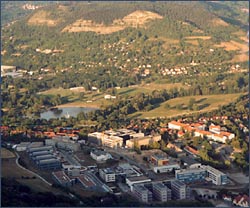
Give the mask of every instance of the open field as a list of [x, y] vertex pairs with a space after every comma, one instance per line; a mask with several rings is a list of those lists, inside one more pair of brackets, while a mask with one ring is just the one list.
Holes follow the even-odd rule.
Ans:
[[[81, 101], [79, 98], [79, 92], [72, 92], [72, 91], [68, 89], [58, 88], [57, 89], [53, 88], [52, 89], [45, 91], [39, 93], [39, 94], [50, 95], [55, 95], [59, 94], [62, 97], [68, 97], [66, 98], [70, 101], [69, 102], [61, 105], [56, 106], [59, 107], [90, 107], [101, 108], [109, 105], [113, 103], [115, 101], [113, 100], [108, 100], [104, 99], [104, 95], [108, 94], [110, 93], [100, 92], [89, 92], [84, 93], [84, 97]], [[133, 96], [139, 93], [150, 93], [155, 90], [161, 90], [165, 89], [168, 90], [172, 88], [176, 88], [178, 89], [182, 88], [187, 89], [188, 87], [189, 86], [185, 86], [180, 83], [168, 84], [163, 84], [151, 83], [149, 84], [144, 84], [126, 87], [118, 89], [117, 90], [117, 95], [120, 96]], [[91, 101], [92, 102], [87, 102], [87, 101]]]
[[10, 151], [9, 150], [5, 148], [1, 148], [1, 157], [2, 159], [15, 158], [15, 154]]
[[[138, 112], [131, 115], [131, 117], [138, 117], [138, 116], [142, 118], [157, 117], [171, 117], [180, 115], [193, 113], [198, 112], [202, 112], [211, 111], [216, 109], [220, 106], [222, 106], [234, 101], [242, 94], [239, 93], [237, 94], [232, 94], [218, 95], [194, 96], [190, 96], [172, 99], [165, 102], [161, 104], [156, 108], [150, 111], [146, 112]], [[195, 105], [199, 106], [200, 110], [199, 111], [189, 110], [187, 108], [188, 103], [191, 98], [195, 98]], [[178, 109], [174, 107], [181, 105], [183, 109]], [[165, 105], [169, 105], [168, 109]]]
[[[33, 179], [32, 177], [34, 176], [33, 174], [28, 172], [25, 170], [18, 167], [15, 162], [16, 158], [12, 158], [10, 159], [2, 159], [2, 169], [1, 171], [2, 177], [10, 178], [14, 178], [19, 182], [24, 185], [26, 185], [28, 186], [35, 191], [42, 192], [51, 192], [58, 193], [62, 194], [60, 190], [54, 188], [45, 183], [40, 179], [36, 177], [36, 178]], [[25, 179], [25, 177], [29, 177], [29, 179]]]

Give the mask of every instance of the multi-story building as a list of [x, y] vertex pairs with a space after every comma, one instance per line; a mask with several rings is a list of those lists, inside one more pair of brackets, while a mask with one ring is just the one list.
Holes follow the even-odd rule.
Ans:
[[99, 169], [99, 174], [102, 179], [106, 182], [114, 182], [116, 180], [115, 173], [111, 168], [106, 168], [104, 169]]
[[126, 147], [129, 148], [134, 148], [135, 143], [136, 144], [140, 147], [143, 145], [149, 145], [151, 141], [152, 142], [157, 142], [161, 140], [161, 136], [159, 135], [155, 136], [150, 136], [135, 138], [131, 139], [126, 141]]
[[186, 127], [190, 125], [182, 123], [176, 121], [172, 121], [168, 123], [168, 128], [170, 129], [177, 130], [181, 130], [181, 129]]
[[91, 150], [90, 156], [95, 160], [98, 162], [105, 162], [107, 160], [112, 158], [112, 157], [109, 153], [99, 150], [93, 150], [92, 152]]
[[131, 191], [133, 191], [134, 185], [139, 184], [150, 182], [151, 182], [151, 179], [145, 176], [138, 176], [136, 177], [130, 177], [126, 178], [126, 184], [130, 187]]
[[187, 183], [198, 182], [204, 181], [205, 180], [207, 175], [207, 171], [205, 169], [201, 168], [191, 168], [193, 169], [188, 169], [176, 170], [175, 173], [175, 178], [180, 181]]
[[174, 180], [176, 181], [171, 181], [171, 188], [173, 196], [177, 199], [186, 199], [190, 198], [190, 188], [184, 183], [178, 180]]
[[102, 145], [102, 141], [105, 137], [109, 137], [108, 136], [101, 132], [96, 132], [92, 133], [89, 133], [88, 136], [88, 142], [93, 143], [98, 145]]
[[227, 175], [216, 169], [210, 166], [201, 165], [199, 168], [193, 168], [178, 170], [175, 171], [175, 175], [176, 179], [186, 183], [199, 182], [205, 181], [206, 180], [210, 180], [213, 184], [218, 185], [224, 185], [228, 183], [227, 176]]
[[123, 138], [122, 138], [118, 136], [111, 136], [107, 137], [104, 137], [102, 141], [102, 145], [105, 146], [107, 146], [113, 148], [122, 147], [123, 143]]
[[207, 178], [211, 180], [213, 184], [218, 185], [224, 185], [228, 183], [227, 175], [216, 169], [212, 167], [207, 165], [208, 166], [204, 166], [207, 172]]
[[140, 184], [141, 185], [134, 185], [133, 192], [135, 197], [141, 201], [145, 203], [151, 202], [152, 200], [152, 192], [147, 189], [147, 188]]
[[162, 202], [165, 202], [171, 200], [172, 194], [171, 189], [170, 189], [162, 183], [157, 183], [153, 184], [153, 191], [154, 197], [158, 200]]
[[171, 172], [171, 171], [180, 169], [180, 165], [177, 163], [167, 163], [169, 164], [158, 166], [153, 166], [152, 168], [155, 173], [158, 173]]
[[61, 162], [57, 159], [47, 159], [43, 160], [40, 160], [37, 164], [39, 168], [39, 169], [46, 170], [56, 170], [61, 168]]
[[165, 165], [169, 163], [169, 159], [166, 154], [155, 154], [151, 156], [151, 161], [154, 165], [159, 166]]

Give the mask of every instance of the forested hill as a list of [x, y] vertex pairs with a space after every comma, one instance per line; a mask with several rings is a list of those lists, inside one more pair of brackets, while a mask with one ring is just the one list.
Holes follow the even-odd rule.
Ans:
[[[223, 59], [225, 61], [232, 59], [235, 50], [243, 50], [240, 45], [235, 46], [225, 46], [225, 41], [239, 41], [239, 44], [245, 44], [242, 38], [246, 37], [248, 22], [248, 2], [229, 2], [225, 3], [219, 2], [135, 2], [79, 2], [69, 1], [63, 2], [57, 1], [57, 2], [45, 4], [33, 11], [14, 23], [3, 27], [2, 30], [2, 48], [3, 64], [8, 65], [14, 65], [25, 69], [36, 70], [42, 67], [60, 68], [70, 67], [74, 61], [73, 68], [77, 69], [81, 66], [79, 62], [85, 63], [85, 59], [91, 62], [95, 62], [99, 58], [106, 60], [115, 56], [110, 56], [106, 44], [112, 44], [122, 41], [129, 41], [132, 45], [127, 49], [131, 52], [126, 51], [128, 56], [135, 56], [136, 51], [135, 48], [140, 49], [142, 53], [147, 53], [147, 47], [156, 49], [148, 52], [154, 54], [147, 54], [152, 57], [157, 55], [159, 62], [162, 62], [159, 57], [169, 58], [171, 65], [186, 63], [190, 63], [197, 54], [199, 48], [207, 49], [217, 46], [219, 55], [222, 54], [222, 47], [227, 47]], [[52, 52], [46, 52], [46, 49], [56, 51], [55, 56], [46, 57]], [[8, 3], [4, 3], [3, 7], [8, 9]], [[217, 60], [218, 54], [214, 53], [215, 59]], [[65, 61], [58, 63], [58, 55], [60, 60]], [[14, 10], [8, 14], [16, 14]], [[186, 55], [176, 57], [180, 53]], [[200, 51], [202, 55], [205, 51]], [[89, 48], [93, 49], [88, 52]], [[98, 48], [98, 52], [94, 50]], [[204, 60], [199, 58], [200, 61]]]

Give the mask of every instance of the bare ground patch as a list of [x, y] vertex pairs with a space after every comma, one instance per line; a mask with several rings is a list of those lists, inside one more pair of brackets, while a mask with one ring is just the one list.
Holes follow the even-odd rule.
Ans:
[[28, 24], [33, 25], [43, 25], [52, 26], [56, 26], [59, 21], [60, 20], [53, 20], [49, 18], [50, 13], [46, 11], [41, 10], [41, 11], [36, 12], [28, 21]]
[[198, 39], [207, 40], [211, 39], [211, 36], [187, 36], [186, 39]]
[[193, 45], [198, 46], [199, 44], [198, 40], [186, 40], [185, 42], [189, 43]]
[[140, 26], [140, 27], [144, 26], [146, 22], [156, 19], [162, 19], [163, 17], [155, 13], [147, 11], [136, 11], [126, 16], [122, 19], [120, 19], [114, 20], [112, 24], [110, 25], [99, 24], [94, 22], [90, 20], [86, 20], [82, 19], [78, 20], [72, 24], [65, 27], [62, 31], [63, 32], [85, 32], [90, 31], [102, 34], [108, 34], [122, 30], [123, 30], [127, 27], [136, 27]]
[[228, 26], [228, 23], [227, 23], [221, 19], [217, 18], [214, 18], [212, 21], [212, 23], [216, 26]]
[[243, 44], [235, 41], [230, 41], [228, 42], [222, 42], [218, 45], [214, 45], [217, 47], [223, 47], [225, 50], [230, 51], [235, 50], [239, 50], [243, 52], [243, 53], [248, 51], [248, 46], [247, 44]]

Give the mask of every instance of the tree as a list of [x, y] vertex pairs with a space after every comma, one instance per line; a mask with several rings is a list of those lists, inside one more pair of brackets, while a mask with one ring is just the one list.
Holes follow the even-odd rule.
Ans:
[[189, 110], [193, 110], [193, 106], [195, 103], [195, 99], [194, 98], [190, 98], [189, 102], [188, 107]]
[[79, 95], [79, 100], [83, 100], [84, 98], [84, 92], [80, 92]]

